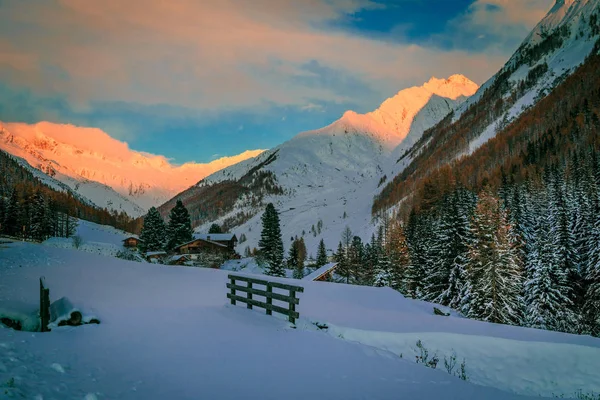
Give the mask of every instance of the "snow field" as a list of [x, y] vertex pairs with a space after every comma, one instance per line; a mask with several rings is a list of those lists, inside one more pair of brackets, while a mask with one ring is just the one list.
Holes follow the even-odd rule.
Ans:
[[[0, 365], [0, 399], [15, 397], [54, 399], [108, 398], [113, 399], [281, 398], [376, 399], [510, 399], [525, 398], [507, 391], [525, 394], [571, 393], [575, 387], [589, 393], [599, 387], [599, 339], [483, 323], [456, 317], [441, 317], [432, 315], [432, 304], [406, 299], [393, 290], [315, 282], [302, 282], [305, 289], [297, 308], [302, 317], [294, 330], [282, 315], [266, 316], [262, 310], [229, 305], [226, 296], [227, 271], [135, 263], [76, 251], [26, 243], [14, 243], [0, 250], [0, 307], [15, 302], [37, 304], [38, 276], [45, 275], [52, 301], [67, 295], [77, 307], [98, 315], [103, 324], [56, 328], [50, 333], [16, 332], [5, 327], [0, 330]], [[466, 358], [469, 383], [448, 375], [441, 366], [434, 370], [415, 364], [412, 351], [418, 339], [441, 356], [454, 349], [459, 359]], [[317, 329], [313, 322], [325, 323], [330, 327], [327, 331]]]

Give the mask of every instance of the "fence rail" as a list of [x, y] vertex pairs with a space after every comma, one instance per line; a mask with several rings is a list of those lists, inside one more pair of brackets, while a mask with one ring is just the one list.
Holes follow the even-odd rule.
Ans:
[[[300, 314], [296, 311], [296, 305], [298, 305], [300, 299], [296, 297], [296, 293], [304, 293], [303, 287], [247, 277], [234, 275], [227, 275], [231, 283], [227, 283], [227, 287], [230, 291], [227, 296], [233, 306], [238, 301], [246, 304], [248, 309], [252, 309], [254, 306], [265, 309], [267, 315], [272, 315], [273, 311], [288, 316], [289, 321], [293, 324]], [[289, 303], [287, 308], [272, 304], [273, 299]], [[281, 289], [289, 291], [289, 295], [273, 292], [273, 288]], [[253, 295], [261, 296], [265, 298], [265, 302], [254, 299]], [[253, 287], [254, 284], [264, 286], [264, 290]], [[246, 286], [236, 284], [236, 281], [246, 282]], [[246, 298], [237, 294], [238, 291], [246, 294]]]

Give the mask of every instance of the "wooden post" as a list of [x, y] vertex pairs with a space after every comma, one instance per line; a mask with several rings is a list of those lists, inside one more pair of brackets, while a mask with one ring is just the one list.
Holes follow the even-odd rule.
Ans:
[[[252, 300], [252, 293], [249, 291], [247, 291], [247, 299]], [[248, 289], [252, 289], [252, 282], [248, 281], [247, 284]], [[248, 303], [247, 304], [247, 309], [252, 309], [252, 304]]]
[[[235, 281], [236, 282], [234, 278], [230, 278], [231, 280], [231, 284], [232, 286], [231, 291], [231, 295], [234, 296], [236, 295], [236, 291], [237, 290], [233, 289], [233, 285], [235, 285]], [[230, 302], [231, 302], [232, 305], [236, 305], [236, 300], [232, 297]]]
[[[269, 283], [266, 285], [267, 289], [267, 294], [266, 301], [267, 305], [272, 305], [272, 296], [271, 298], [272, 291], [272, 287], [270, 283]], [[272, 315], [272, 310], [268, 309], [266, 311], [267, 316], [268, 315]]]
[[[292, 301], [289, 302], [289, 312], [290, 310], [289, 317], [289, 322], [294, 323], [295, 323], [294, 312], [295, 314], [295, 305], [293, 300]], [[290, 289], [290, 297], [294, 300], [296, 292], [295, 291]]]
[[40, 331], [43, 332], [49, 332], [48, 325], [50, 321], [50, 308], [49, 293], [49, 289], [45, 287], [44, 282], [44, 278], [40, 278], [40, 322], [41, 326]]

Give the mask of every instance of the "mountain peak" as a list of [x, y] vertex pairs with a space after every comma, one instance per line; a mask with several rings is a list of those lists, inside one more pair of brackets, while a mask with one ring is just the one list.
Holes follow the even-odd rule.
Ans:
[[440, 79], [433, 77], [423, 85], [423, 88], [432, 93], [442, 97], [451, 98], [453, 101], [462, 96], [470, 96], [478, 89], [478, 85], [463, 75], [459, 74], [455, 74], [446, 79]]

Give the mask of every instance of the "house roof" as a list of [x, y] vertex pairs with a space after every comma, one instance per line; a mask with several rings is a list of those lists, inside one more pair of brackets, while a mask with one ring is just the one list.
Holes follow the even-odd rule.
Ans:
[[232, 233], [209, 234], [204, 234], [196, 233], [193, 235], [195, 239], [198, 239], [214, 241], [229, 241], [233, 239], [233, 238], [237, 239], [237, 237]]
[[334, 263], [329, 263], [324, 265], [316, 270], [310, 274], [301, 279], [303, 280], [312, 281], [313, 281], [317, 279], [326, 273], [336, 268], [337, 264], [336, 262], [332, 262]]
[[147, 252], [146, 254], [147, 258], [149, 256], [164, 255], [168, 254], [164, 251], [149, 251], [151, 252]]
[[216, 242], [211, 240], [208, 240], [200, 238], [196, 238], [188, 242], [179, 245], [175, 248], [179, 248], [186, 245], [193, 243], [197, 241], [201, 241], [213, 244], [213, 245], [226, 248], [227, 246], [221, 243]]
[[169, 259], [169, 261], [177, 261], [183, 258], [184, 259], [189, 259], [189, 256], [184, 254], [180, 254], [182, 255], [172, 255]]
[[139, 241], [144, 241], [142, 240], [136, 235], [132, 235], [130, 236], [129, 236], [123, 239], [122, 241], [126, 241], [130, 239], [135, 239]]

